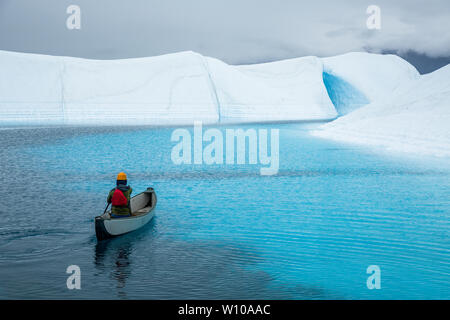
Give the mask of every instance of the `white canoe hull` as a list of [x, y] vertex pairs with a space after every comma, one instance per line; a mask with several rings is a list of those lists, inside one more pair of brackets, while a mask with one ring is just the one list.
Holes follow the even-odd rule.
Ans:
[[106, 230], [110, 235], [115, 236], [127, 233], [135, 230], [143, 226], [149, 222], [153, 217], [155, 213], [151, 212], [141, 217], [132, 218], [134, 217], [126, 218], [112, 219], [104, 221], [104, 226]]

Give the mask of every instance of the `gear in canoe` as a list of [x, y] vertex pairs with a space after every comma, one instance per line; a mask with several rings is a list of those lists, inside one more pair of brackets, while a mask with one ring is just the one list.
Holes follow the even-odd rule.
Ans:
[[107, 199], [107, 203], [112, 205], [111, 210], [111, 218], [119, 218], [128, 217], [131, 215], [130, 200], [132, 191], [131, 187], [127, 185], [127, 177], [124, 172], [120, 172], [117, 176], [116, 187], [111, 190], [108, 195]]

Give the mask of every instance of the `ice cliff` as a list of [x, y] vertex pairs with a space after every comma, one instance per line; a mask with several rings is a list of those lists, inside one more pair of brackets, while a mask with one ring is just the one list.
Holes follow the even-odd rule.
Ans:
[[422, 76], [406, 61], [394, 55], [383, 55], [364, 53], [350, 53], [329, 58], [305, 57], [260, 64], [235, 66], [192, 52], [183, 52], [153, 57], [116, 60], [93, 60], [0, 51], [0, 125], [33, 124], [130, 125], [150, 124], [161, 125], [190, 124], [195, 121], [210, 123], [317, 120], [333, 120], [312, 133], [321, 137], [368, 145], [380, 146], [403, 151], [450, 155], [450, 66]]
[[[418, 76], [408, 81], [400, 81], [399, 85], [395, 87], [393, 91], [375, 98], [373, 102], [336, 120], [324, 125], [320, 129], [313, 132], [316, 136], [359, 144], [379, 147], [397, 152], [405, 152], [441, 156], [450, 156], [450, 65], [429, 74]], [[393, 80], [390, 78], [385, 81]]]
[[368, 103], [394, 89], [401, 81], [414, 76], [413, 67], [399, 57], [359, 53], [355, 53], [329, 58], [305, 57], [260, 64], [235, 66], [192, 52], [183, 52], [153, 57], [117, 60], [93, 60], [0, 51], [0, 124], [108, 124], [112, 125], [131, 124], [189, 124], [198, 119], [205, 123], [304, 120], [330, 120]]
[[322, 61], [314, 56], [271, 63], [247, 66], [231, 66], [217, 60], [192, 52], [184, 52], [154, 57], [118, 60], [91, 60], [67, 57], [60, 57], [0, 51], [0, 124], [187, 124], [199, 119], [205, 123], [287, 120], [304, 120], [333, 119], [338, 115], [322, 81]]

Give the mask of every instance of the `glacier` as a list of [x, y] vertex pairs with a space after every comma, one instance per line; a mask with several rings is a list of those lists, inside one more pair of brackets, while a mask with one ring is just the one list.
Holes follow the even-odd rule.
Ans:
[[221, 61], [192, 52], [183, 52], [153, 57], [116, 60], [92, 60], [79, 58], [50, 56], [0, 51], [0, 124], [95, 124], [128, 125], [151, 124], [164, 125], [189, 124], [195, 121], [206, 123], [287, 120], [307, 120], [332, 119], [338, 116], [321, 79], [322, 65], [318, 58], [310, 57], [250, 66], [231, 66]]
[[318, 137], [365, 145], [384, 147], [391, 150], [450, 156], [450, 65], [427, 75], [420, 75], [412, 65], [397, 56], [355, 52], [324, 58], [309, 56], [253, 65], [230, 65], [220, 60], [189, 51], [151, 57], [113, 60], [100, 60], [0, 51], [0, 126], [19, 125], [188, 125], [200, 120], [203, 124], [317, 120], [330, 121], [310, 133]]
[[450, 157], [450, 64], [431, 73], [414, 77], [408, 81], [400, 82], [393, 91], [348, 114], [322, 126], [317, 130], [312, 131], [312, 134], [319, 137], [367, 146], [371, 146], [395, 152], [443, 157]]
[[[358, 90], [371, 102], [385, 98], [398, 87], [406, 82], [417, 79], [420, 75], [414, 66], [398, 56], [390, 54], [385, 55], [362, 52], [352, 52], [333, 57], [322, 58], [325, 73], [333, 75], [349, 83]], [[345, 91], [341, 94], [345, 95]]]
[[337, 113], [333, 104], [328, 95], [322, 79], [323, 66], [321, 60], [316, 57], [305, 57], [262, 64], [231, 66], [215, 59], [208, 59], [220, 106], [220, 114], [222, 122], [247, 122], [270, 121], [308, 120], [326, 120], [335, 118]]
[[373, 101], [379, 101], [387, 96], [403, 83], [417, 78], [419, 74], [415, 68], [406, 61], [395, 55], [382, 55], [359, 52], [352, 52], [340, 56], [325, 58], [322, 59], [324, 65], [323, 80], [328, 92], [329, 96], [336, 108], [339, 115], [345, 115]]
[[353, 103], [350, 109], [354, 109], [384, 95], [402, 82], [414, 76], [413, 67], [396, 56], [356, 53], [328, 58], [321, 58], [310, 56], [260, 64], [232, 66], [219, 60], [188, 51], [153, 57], [112, 60], [97, 60], [0, 51], [0, 125], [29, 124], [138, 125], [144, 124], [167, 125], [190, 124], [197, 120], [204, 123], [318, 120], [331, 120], [344, 113], [337, 110], [346, 108]]
[[11, 124], [23, 123], [28, 124], [168, 124], [184, 123], [194, 119], [208, 123], [217, 121], [217, 107], [208, 76], [203, 64], [203, 57], [190, 53], [171, 54], [157, 57], [116, 60], [91, 60], [67, 57], [58, 57], [7, 52], [0, 52], [0, 118], [2, 123]]

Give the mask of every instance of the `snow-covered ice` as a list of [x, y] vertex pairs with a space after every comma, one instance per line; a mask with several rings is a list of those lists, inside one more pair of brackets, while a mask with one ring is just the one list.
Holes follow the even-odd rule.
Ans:
[[244, 122], [255, 121], [333, 119], [338, 115], [322, 81], [323, 66], [320, 59], [313, 57], [301, 58], [271, 63], [246, 66], [231, 66], [221, 61], [192, 52], [183, 52], [146, 58], [115, 60], [94, 60], [66, 57], [58, 57], [0, 51], [0, 123], [47, 124], [188, 124], [197, 120], [206, 123], [214, 123], [222, 121]]
[[362, 52], [351, 52], [346, 54], [322, 59], [324, 66], [324, 72], [338, 77], [348, 82], [352, 85], [364, 95], [365, 95], [370, 102], [380, 100], [386, 97], [394, 90], [402, 84], [411, 80], [417, 79], [419, 75], [418, 71], [413, 66], [403, 59], [395, 55], [388, 54], [388, 55], [373, 54]]
[[316, 57], [304, 57], [300, 58], [261, 64], [234, 66], [228, 65], [216, 59], [208, 58], [208, 65], [215, 85], [220, 107], [221, 120], [234, 122], [292, 120], [324, 120], [336, 118], [337, 114], [333, 104], [328, 95], [322, 79], [323, 66], [321, 60]]
[[323, 125], [321, 129], [311, 132], [316, 136], [365, 145], [369, 145], [381, 147], [398, 152], [406, 152], [440, 156], [450, 156], [450, 65], [429, 74], [419, 76], [414, 79], [400, 84], [392, 93], [332, 122]]
[[94, 60], [0, 51], [0, 124], [7, 124], [163, 124], [189, 124], [197, 120], [205, 123], [301, 120], [330, 120], [368, 103], [394, 89], [398, 83], [417, 76], [413, 67], [396, 56], [361, 53], [354, 53], [330, 58], [304, 57], [262, 64], [231, 66], [217, 59], [206, 57], [194, 52], [183, 52], [153, 57], [116, 60]]
[[328, 94], [336, 108], [339, 115], [345, 115], [373, 101], [379, 101], [384, 98], [388, 97], [390, 93], [403, 83], [416, 79], [419, 75], [416, 69], [406, 61], [395, 55], [382, 55], [359, 52], [352, 52], [343, 55], [321, 59], [324, 65], [323, 80], [328, 92]]
[[206, 57], [194, 52], [183, 52], [153, 57], [116, 60], [93, 60], [0, 51], [0, 125], [11, 124], [41, 125], [62, 124], [106, 124], [110, 125], [167, 124], [171, 125], [188, 124], [198, 121], [206, 123], [278, 121], [291, 120], [330, 120], [342, 116], [312, 133], [317, 136], [368, 145], [382, 146], [400, 151], [421, 152], [429, 154], [450, 155], [450, 65], [422, 77], [413, 66], [397, 56], [362, 53], [350, 53], [328, 58], [304, 57], [262, 64], [231, 66], [217, 59]]
[[403, 60], [395, 56], [355, 53], [329, 58], [305, 57], [260, 64], [235, 66], [229, 65], [217, 59], [206, 57], [194, 52], [183, 52], [153, 57], [116, 60], [93, 60], [0, 51], [0, 123], [47, 124], [188, 124], [197, 120], [205, 123], [301, 120], [330, 120], [383, 96], [404, 81], [417, 76], [415, 69]]
[[24, 54], [8, 52], [0, 52], [0, 121], [3, 123], [12, 121], [39, 122], [44, 121], [48, 122], [59, 121], [61, 110], [61, 89], [60, 58], [48, 56]]
[[175, 124], [198, 120], [208, 123], [216, 122], [218, 118], [216, 101], [212, 93], [210, 80], [204, 66], [204, 58], [200, 55], [189, 52], [185, 52], [149, 58], [114, 60], [92, 60], [64, 57], [56, 57], [6, 52], [0, 52], [0, 67], [2, 71], [0, 78], [0, 118], [2, 123], [51, 124], [61, 123], [66, 124]]

